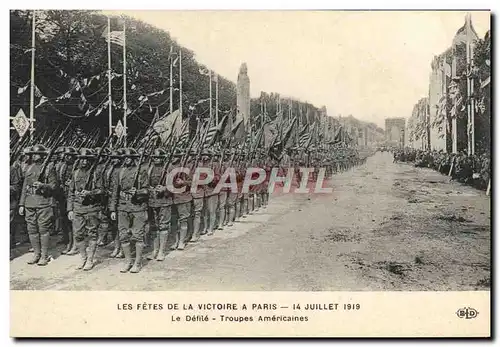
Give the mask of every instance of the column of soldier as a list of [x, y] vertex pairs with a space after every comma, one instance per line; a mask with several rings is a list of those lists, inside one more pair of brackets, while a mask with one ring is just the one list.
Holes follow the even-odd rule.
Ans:
[[490, 181], [490, 157], [486, 152], [479, 155], [468, 155], [465, 150], [458, 153], [446, 153], [442, 150], [424, 150], [408, 148], [394, 150], [394, 162], [413, 162], [416, 167], [426, 167], [431, 168], [445, 175], [449, 175], [455, 180], [459, 182], [471, 185], [482, 190], [486, 190]]
[[[222, 230], [250, 214], [268, 206], [269, 197], [268, 185], [271, 168], [281, 166], [281, 174], [289, 167], [299, 168], [304, 166], [316, 168], [314, 176], [320, 167], [326, 168], [327, 179], [333, 174], [364, 163], [366, 159], [359, 156], [356, 150], [346, 147], [342, 151], [316, 150], [307, 152], [296, 149], [287, 149], [279, 158], [271, 157], [261, 148], [248, 163], [246, 152], [236, 149], [219, 152], [204, 148], [199, 164], [196, 158], [201, 152], [175, 149], [169, 153], [163, 148], [154, 148], [148, 156], [145, 150], [137, 150], [131, 147], [110, 149], [106, 141], [100, 148], [76, 148], [72, 146], [54, 145], [53, 150], [42, 144], [25, 147], [11, 162], [10, 177], [10, 189], [11, 247], [15, 247], [16, 231], [24, 224], [33, 254], [27, 264], [47, 265], [50, 260], [50, 237], [59, 233], [62, 237], [59, 243], [66, 244], [61, 253], [69, 256], [80, 254], [81, 260], [76, 269], [89, 271], [96, 265], [96, 252], [99, 247], [115, 244], [109, 257], [125, 259], [121, 273], [136, 273], [141, 270], [146, 243], [152, 243], [152, 250], [146, 259], [161, 261], [165, 260], [169, 237], [175, 239], [169, 250], [184, 250], [188, 242], [193, 243], [199, 241], [201, 235], [213, 235], [216, 230]], [[168, 190], [165, 181], [168, 172], [179, 166], [190, 168], [192, 173], [196, 167], [211, 167], [216, 176], [209, 184], [201, 186], [194, 192], [190, 190], [193, 176], [184, 172], [179, 173], [173, 180], [173, 186], [177, 188], [187, 187], [184, 193], [173, 193]], [[266, 179], [261, 184], [250, 187], [249, 193], [242, 193], [242, 184], [247, 167], [262, 167], [266, 172]], [[229, 167], [235, 167], [238, 187], [237, 193], [225, 188], [216, 193], [215, 188], [224, 170]]]

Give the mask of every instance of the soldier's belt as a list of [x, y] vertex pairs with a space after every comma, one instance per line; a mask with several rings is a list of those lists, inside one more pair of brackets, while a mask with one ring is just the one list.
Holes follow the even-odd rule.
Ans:
[[120, 198], [124, 199], [125, 200], [130, 201], [132, 199], [133, 195], [133, 194], [126, 192], [121, 191], [120, 194]]

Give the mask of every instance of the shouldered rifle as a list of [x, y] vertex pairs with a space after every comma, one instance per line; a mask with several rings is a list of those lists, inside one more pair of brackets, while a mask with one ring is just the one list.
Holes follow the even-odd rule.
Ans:
[[49, 163], [58, 145], [63, 138], [72, 123], [72, 121], [70, 121], [64, 131], [60, 133], [60, 134], [56, 139], [53, 144], [53, 146], [50, 150], [43, 163], [39, 174], [37, 180], [39, 182], [43, 182], [45, 174], [46, 171]]
[[[109, 143], [113, 135], [114, 134], [110, 134], [100, 149], [93, 164], [89, 170], [89, 174], [86, 181], [84, 186], [84, 190], [89, 191], [92, 189], [92, 180], [94, 177], [96, 168], [99, 164], [100, 159], [104, 150]], [[84, 206], [96, 203], [102, 197], [103, 193], [102, 191], [101, 194], [93, 195], [86, 195], [84, 198], [82, 203]]]

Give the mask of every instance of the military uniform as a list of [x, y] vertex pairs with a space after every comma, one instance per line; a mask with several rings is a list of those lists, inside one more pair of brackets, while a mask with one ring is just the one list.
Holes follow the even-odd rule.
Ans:
[[[138, 178], [137, 187], [134, 185], [138, 164], [133, 161], [139, 157], [135, 149], [130, 148], [123, 150], [123, 155], [125, 162], [118, 175], [118, 182], [112, 185], [114, 188], [111, 200], [112, 219], [117, 219], [119, 237], [126, 261], [125, 265], [120, 271], [124, 273], [129, 271], [133, 273], [139, 272], [142, 264], [142, 257], [146, 228], [148, 221], [148, 206], [147, 201], [148, 193], [148, 181], [147, 172], [140, 168]], [[136, 258], [133, 263], [131, 246], [135, 243]]]
[[216, 158], [212, 156], [212, 160], [208, 164], [208, 157], [214, 153], [205, 153], [205, 160], [202, 167], [206, 167], [210, 166], [213, 171], [214, 176], [210, 182], [204, 186], [204, 205], [205, 209], [204, 218], [204, 233], [211, 235], [214, 231], [215, 227], [216, 216], [216, 212], [219, 196], [220, 195], [213, 192], [218, 182], [216, 178], [217, 173], [216, 172], [218, 163], [215, 162]]
[[[223, 187], [219, 193], [219, 205], [218, 226], [218, 230], [222, 230], [224, 226], [228, 224], [228, 212], [227, 214], [228, 206], [228, 200], [229, 188]], [[216, 169], [217, 173], [217, 178], [218, 184], [226, 169], [229, 164], [229, 160], [226, 156], [226, 160], [220, 166], [218, 165]], [[224, 183], [228, 183], [227, 179]]]
[[[120, 167], [122, 150], [119, 149], [110, 154], [111, 163], [104, 173], [104, 182], [103, 184], [106, 191], [107, 203], [107, 210], [108, 217], [113, 210], [114, 212], [114, 206], [112, 202], [112, 197], [115, 186], [118, 182]], [[112, 235], [114, 239], [114, 249], [110, 255], [110, 257], [122, 258], [124, 255], [121, 246], [117, 225], [117, 221], [110, 218], [108, 220], [108, 230]]]
[[[172, 206], [173, 202], [172, 193], [168, 191], [164, 179], [162, 182], [164, 164], [160, 161], [152, 163], [148, 170], [149, 196], [149, 205], [152, 228], [149, 230], [154, 231], [153, 249], [152, 254], [148, 256], [148, 260], [154, 260], [163, 261], [165, 258], [165, 249], [171, 227]], [[165, 158], [166, 153], [161, 149], [156, 149], [153, 155], [153, 158]]]
[[39, 155], [41, 159], [35, 159], [32, 165], [27, 169], [22, 188], [19, 206], [20, 214], [25, 216], [30, 241], [34, 250], [34, 256], [27, 264], [36, 264], [43, 266], [48, 264], [48, 249], [50, 238], [50, 234], [53, 230], [54, 226], [54, 221], [53, 194], [57, 186], [56, 172], [52, 165], [52, 169], [47, 168], [41, 183], [39, 176], [42, 170], [42, 157], [48, 154], [48, 150], [42, 145], [35, 145], [29, 153], [33, 155]]
[[59, 207], [58, 207], [60, 215], [61, 231], [63, 235], [62, 242], [66, 244], [66, 248], [62, 252], [62, 254], [68, 254], [72, 255], [77, 253], [77, 248], [74, 234], [72, 228], [72, 223], [68, 218], [67, 203], [71, 181], [76, 163], [74, 160], [77, 154], [76, 148], [68, 147], [63, 149], [64, 161], [58, 166], [56, 166], [58, 179], [60, 186], [59, 193]]
[[[82, 259], [81, 263], [77, 267], [77, 269], [91, 270], [94, 266], [94, 258], [97, 248], [98, 230], [100, 222], [99, 214], [102, 209], [102, 199], [101, 197], [104, 192], [103, 187], [102, 176], [97, 175], [96, 172], [91, 170], [91, 163], [87, 162], [86, 167], [82, 162], [80, 167], [72, 174], [72, 178], [70, 184], [68, 197], [67, 210], [73, 225], [73, 231], [76, 244]], [[92, 161], [96, 160], [96, 153], [90, 149], [82, 148], [78, 158], [81, 160]]]
[[[110, 221], [107, 201], [104, 201], [103, 200], [102, 208], [99, 214], [100, 224], [99, 222], [98, 239], [98, 246], [103, 246], [107, 244], [111, 240], [110, 229]], [[96, 167], [95, 172], [96, 177], [101, 177], [104, 179], [106, 174], [108, 163], [108, 159], [110, 152], [108, 148], [104, 148], [101, 153], [101, 157], [99, 158], [99, 162]], [[105, 180], [103, 180], [103, 189], [107, 193], [107, 188]], [[97, 155], [101, 149], [101, 148], [96, 148], [95, 151]], [[107, 194], [105, 196], [106, 200], [108, 196]]]
[[18, 162], [16, 160], [10, 167], [10, 245], [13, 249], [16, 245], [16, 229], [15, 218], [17, 211], [21, 191], [22, 187], [21, 170]]
[[[176, 240], [171, 249], [184, 250], [188, 229], [188, 220], [190, 216], [191, 209], [191, 205], [193, 198], [190, 191], [191, 181], [191, 175], [184, 173], [177, 173], [172, 179], [172, 185], [177, 189], [185, 188], [184, 193], [174, 193], [173, 197], [173, 201], [177, 214], [177, 225]], [[177, 156], [178, 162], [172, 166], [172, 170], [181, 166], [179, 155], [182, 156], [182, 153], [178, 153], [173, 156]]]

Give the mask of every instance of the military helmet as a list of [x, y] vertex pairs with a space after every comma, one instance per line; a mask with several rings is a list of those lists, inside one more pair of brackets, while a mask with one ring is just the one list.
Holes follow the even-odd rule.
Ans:
[[140, 157], [140, 156], [137, 151], [133, 148], [124, 148], [122, 152], [122, 157], [136, 158]]
[[30, 146], [26, 147], [22, 150], [22, 155], [29, 155], [32, 149], [32, 147]]
[[112, 158], [121, 158], [122, 156], [123, 149], [121, 148], [117, 148], [119, 149], [115, 149], [111, 151], [110, 152], [109, 157]]
[[157, 157], [155, 158], [162, 157], [166, 156], [167, 152], [164, 149], [160, 148], [156, 148], [153, 153], [152, 156], [153, 157]]
[[43, 144], [36, 144], [38, 145], [34, 145], [29, 151], [29, 154], [34, 154], [47, 155], [49, 151]]
[[54, 154], [59, 154], [64, 153], [67, 147], [63, 146], [61, 146], [57, 148], [54, 152]]
[[78, 156], [79, 159], [94, 159], [96, 158], [96, 154], [94, 150], [89, 148], [81, 148], [79, 153]]
[[[108, 147], [107, 149], [106, 146], [102, 151], [101, 156], [109, 156], [111, 152]], [[98, 147], [94, 149], [96, 154], [100, 152], [101, 151], [101, 147]]]
[[73, 147], [71, 146], [69, 146], [64, 148], [63, 153], [65, 155], [78, 155], [78, 151]]

